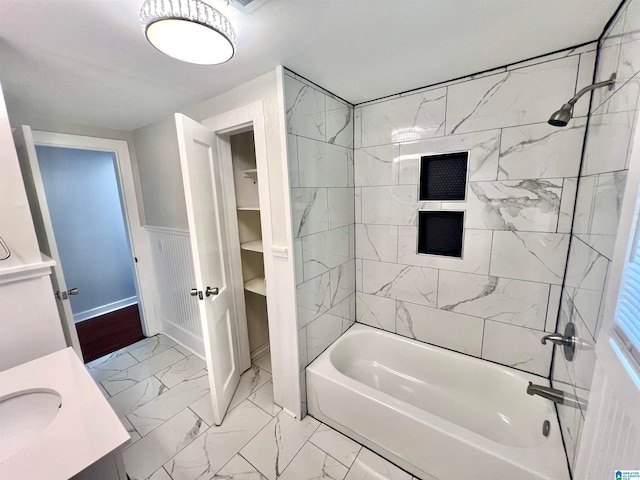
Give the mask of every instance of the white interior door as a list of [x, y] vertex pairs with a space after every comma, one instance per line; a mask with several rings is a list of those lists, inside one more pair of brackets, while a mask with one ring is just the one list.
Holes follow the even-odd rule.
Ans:
[[239, 363], [235, 305], [232, 287], [229, 253], [229, 241], [227, 232], [220, 164], [215, 133], [198, 123], [180, 114], [176, 114], [176, 124], [194, 266], [196, 278], [195, 298], [199, 305], [215, 423], [220, 426], [239, 381], [241, 370]]
[[31, 129], [27, 126], [22, 126], [15, 130], [13, 135], [32, 215], [40, 249], [46, 255], [50, 257], [56, 262], [51, 277], [53, 288], [56, 293], [56, 302], [67, 344], [73, 347], [79, 358], [83, 358], [80, 344], [75, 326], [74, 318], [68, 297], [68, 290], [65, 281], [45, 194]]

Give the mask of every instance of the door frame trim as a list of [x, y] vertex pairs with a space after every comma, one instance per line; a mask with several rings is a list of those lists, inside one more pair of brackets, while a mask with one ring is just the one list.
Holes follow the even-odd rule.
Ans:
[[[241, 107], [204, 119], [200, 123], [214, 132], [218, 138], [219, 152], [221, 163], [225, 169], [232, 169], [231, 151], [225, 137], [253, 129], [258, 183], [265, 277], [266, 281], [268, 325], [274, 399], [278, 405], [288, 406], [292, 399], [289, 392], [293, 383], [290, 371], [293, 365], [296, 379], [298, 377], [297, 366], [286, 360], [291, 347], [287, 345], [283, 329], [287, 328], [286, 322], [278, 313], [276, 281], [274, 274], [272, 215], [270, 188], [270, 177], [264, 102], [260, 100]], [[240, 359], [247, 368], [250, 366], [250, 355], [247, 335], [246, 346], [240, 346]], [[292, 393], [295, 403], [299, 403], [300, 393], [298, 389]], [[238, 328], [240, 344], [242, 344], [242, 329]]]
[[[150, 261], [151, 257], [144, 232], [141, 224], [132, 166], [128, 142], [124, 140], [120, 140], [32, 130], [34, 145], [110, 152], [114, 153], [117, 178], [123, 210], [123, 215], [132, 256], [131, 260], [133, 264], [136, 290], [139, 300], [140, 319], [143, 332], [147, 337], [160, 331], [152, 314], [153, 310], [151, 301], [153, 292], [150, 288], [153, 284], [153, 280], [146, 268], [141, 268], [141, 264], [136, 262], [136, 258], [141, 259], [151, 267]], [[80, 345], [72, 345], [77, 351]]]

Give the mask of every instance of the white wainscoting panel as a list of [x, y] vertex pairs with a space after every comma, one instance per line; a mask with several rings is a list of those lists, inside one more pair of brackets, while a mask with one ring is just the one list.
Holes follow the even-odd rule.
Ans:
[[192, 262], [192, 256], [189, 235], [188, 231], [148, 226], [144, 228], [147, 232], [152, 255], [156, 280], [156, 305], [161, 322], [163, 333], [173, 338], [198, 354], [204, 357], [204, 350], [202, 329], [198, 310], [197, 299], [190, 296], [189, 292], [191, 288], [195, 286], [195, 275]]

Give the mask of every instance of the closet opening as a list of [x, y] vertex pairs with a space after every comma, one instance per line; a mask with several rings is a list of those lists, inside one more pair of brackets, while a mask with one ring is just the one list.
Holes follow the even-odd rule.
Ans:
[[254, 137], [253, 129], [230, 135], [230, 141], [238, 231], [238, 240], [240, 251], [242, 272], [243, 294], [246, 313], [248, 338], [251, 362], [271, 373], [271, 364], [264, 261], [259, 190]]

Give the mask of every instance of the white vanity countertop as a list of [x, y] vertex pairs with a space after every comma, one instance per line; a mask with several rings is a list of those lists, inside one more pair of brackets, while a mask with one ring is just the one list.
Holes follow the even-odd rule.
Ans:
[[0, 479], [66, 480], [129, 441], [129, 435], [71, 347], [6, 370], [0, 373], [0, 398], [15, 391], [45, 388], [57, 391], [63, 400], [60, 410], [51, 424], [27, 446], [0, 463]]

